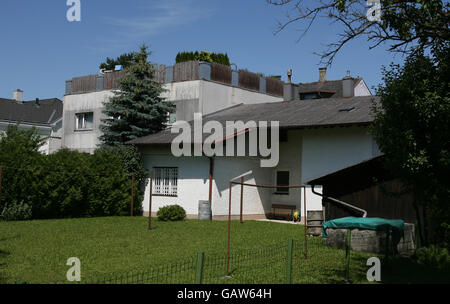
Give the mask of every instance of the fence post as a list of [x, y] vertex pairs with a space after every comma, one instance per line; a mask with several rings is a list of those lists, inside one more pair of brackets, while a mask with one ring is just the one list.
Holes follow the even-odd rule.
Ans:
[[240, 222], [242, 225], [243, 221], [243, 199], [244, 183], [244, 177], [241, 177], [241, 185], [240, 202]]
[[349, 272], [350, 260], [351, 242], [351, 230], [349, 229], [347, 229], [346, 250], [346, 281], [349, 281]]
[[0, 166], [0, 201], [1, 203], [2, 189], [2, 174], [3, 168], [4, 167]]
[[150, 185], [149, 192], [149, 211], [148, 226], [148, 230], [151, 230], [151, 219], [152, 201], [152, 186], [153, 178], [152, 171], [150, 171], [149, 176], [149, 181]]
[[131, 195], [131, 205], [130, 216], [133, 216], [133, 211], [134, 195], [134, 182], [135, 178], [134, 177], [134, 173], [132, 173], [131, 176], [132, 176]]
[[293, 239], [289, 237], [288, 242], [287, 255], [286, 274], [286, 284], [291, 284], [292, 282], [292, 267], [293, 249]]
[[195, 271], [195, 284], [200, 284], [202, 283], [203, 267], [204, 257], [204, 253], [202, 252], [200, 252], [198, 253], [197, 254], [196, 266]]

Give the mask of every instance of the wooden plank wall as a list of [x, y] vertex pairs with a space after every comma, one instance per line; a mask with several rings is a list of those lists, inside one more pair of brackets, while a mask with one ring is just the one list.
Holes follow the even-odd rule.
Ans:
[[72, 79], [72, 87], [71, 92], [72, 94], [76, 93], [80, 93], [87, 92], [95, 91], [97, 86], [97, 75], [87, 75], [89, 76], [77, 77]]
[[231, 68], [225, 65], [215, 63], [211, 63], [211, 76], [210, 74], [211, 80], [227, 84], [231, 84], [232, 80], [232, 72]]
[[277, 96], [283, 96], [283, 92], [284, 88], [283, 81], [276, 79], [268, 77], [266, 79], [266, 93], [271, 94]]
[[241, 87], [253, 90], [259, 91], [260, 83], [260, 77], [258, 74], [249, 72], [244, 70], [239, 70], [239, 82], [238, 86]]
[[164, 65], [154, 65], [155, 73], [154, 71], [154, 76], [153, 80], [158, 83], [164, 83], [165, 81], [165, 72], [166, 66]]
[[[324, 188], [324, 194], [351, 204], [367, 211], [367, 217], [380, 217], [390, 219], [402, 219], [410, 223], [415, 223], [416, 219], [416, 213], [413, 204], [413, 198], [412, 194], [393, 195], [393, 193], [401, 193], [401, 182], [397, 179], [386, 181], [380, 184], [376, 184], [360, 189], [356, 189], [352, 192], [340, 195], [332, 190]], [[338, 205], [331, 202], [326, 202], [325, 206], [326, 220], [334, 219], [349, 216], [360, 216], [360, 213]]]
[[104, 75], [104, 89], [106, 90], [113, 89], [117, 89], [119, 85], [119, 81], [125, 74], [125, 72], [123, 71], [116, 71], [112, 72], [106, 73]]
[[187, 62], [184, 62], [178, 63], [174, 65], [174, 82], [184, 81], [195, 80], [199, 79], [199, 62], [197, 61], [191, 61]]

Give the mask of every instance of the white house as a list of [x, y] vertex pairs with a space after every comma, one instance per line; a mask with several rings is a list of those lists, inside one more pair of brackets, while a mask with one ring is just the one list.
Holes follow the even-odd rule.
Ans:
[[0, 98], [0, 133], [5, 132], [9, 125], [17, 125], [21, 129], [30, 129], [34, 127], [36, 131], [43, 139], [43, 144], [39, 150], [46, 155], [57, 151], [61, 147], [62, 125], [62, 116], [63, 106], [62, 101], [56, 98], [41, 100], [37, 99], [33, 101], [23, 101], [23, 91], [17, 89], [13, 94], [13, 99], [8, 99]]
[[[171, 150], [171, 144], [178, 134], [172, 134], [169, 129], [128, 142], [137, 146], [143, 154], [145, 168], [153, 173], [152, 196], [152, 210], [149, 210], [149, 184], [146, 188], [143, 204], [145, 214], [155, 214], [160, 207], [170, 204], [178, 204], [184, 207], [189, 217], [196, 218], [198, 214], [198, 205], [200, 200], [210, 200], [211, 204], [213, 219], [225, 219], [228, 214], [230, 181], [242, 178], [249, 184], [272, 185], [304, 185], [309, 180], [376, 156], [380, 154], [377, 146], [369, 131], [369, 127], [373, 122], [371, 107], [379, 98], [372, 96], [361, 78], [356, 79], [348, 77], [338, 81], [327, 81], [322, 77], [318, 83], [298, 84], [285, 83], [284, 88], [284, 101], [247, 104], [243, 103], [203, 116], [203, 125], [209, 121], [217, 121], [225, 125], [227, 121], [241, 121], [246, 122], [275, 121], [280, 123], [279, 161], [275, 167], [261, 167], [260, 156], [194, 156], [185, 156], [175, 157]], [[258, 188], [245, 186], [243, 194], [244, 200], [243, 213], [245, 218], [250, 219], [265, 218], [274, 203], [294, 205], [301, 211], [302, 219], [305, 215], [302, 189], [276, 189]], [[306, 200], [307, 210], [322, 210], [321, 197], [314, 195], [309, 187], [306, 187]], [[231, 197], [233, 217], [238, 217], [240, 210], [241, 185], [233, 185]], [[232, 140], [237, 142], [240, 137], [248, 138], [248, 129], [244, 128], [236, 131], [232, 137], [225, 140], [225, 146]], [[203, 134], [203, 141], [210, 134]]]

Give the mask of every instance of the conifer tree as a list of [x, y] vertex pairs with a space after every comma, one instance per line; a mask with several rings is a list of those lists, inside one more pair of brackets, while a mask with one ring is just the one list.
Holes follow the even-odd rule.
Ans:
[[123, 70], [127, 73], [120, 79], [119, 86], [119, 90], [115, 92], [115, 96], [111, 98], [108, 102], [104, 103], [105, 108], [103, 112], [107, 118], [103, 119], [100, 128], [103, 134], [100, 138], [103, 147], [112, 147], [121, 145], [130, 140], [160, 131], [166, 127], [169, 113], [173, 112], [174, 107], [171, 102], [163, 100], [161, 94], [164, 90], [161, 84], [157, 83], [153, 80], [154, 70], [153, 66], [148, 60], [149, 53], [147, 45], [142, 45], [139, 52], [135, 52], [135, 56], [129, 66]]

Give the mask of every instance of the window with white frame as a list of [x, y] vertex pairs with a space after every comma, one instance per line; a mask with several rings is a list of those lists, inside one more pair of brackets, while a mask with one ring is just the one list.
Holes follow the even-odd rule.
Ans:
[[88, 112], [84, 113], [79, 113], [75, 114], [75, 129], [78, 130], [92, 130], [93, 128], [93, 112]]
[[176, 196], [177, 194], [178, 172], [178, 167], [154, 167], [153, 170], [154, 171], [153, 178], [153, 193], [157, 195]]

